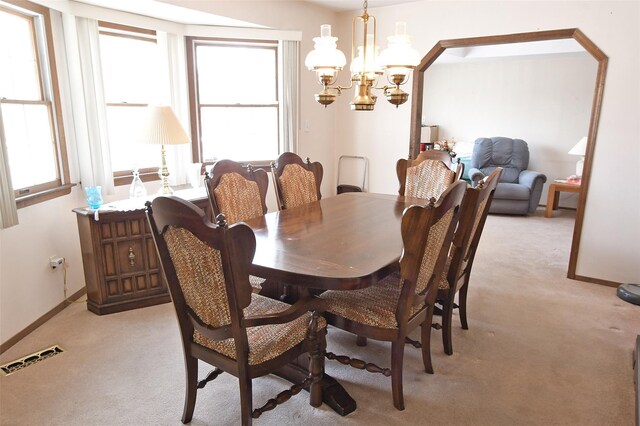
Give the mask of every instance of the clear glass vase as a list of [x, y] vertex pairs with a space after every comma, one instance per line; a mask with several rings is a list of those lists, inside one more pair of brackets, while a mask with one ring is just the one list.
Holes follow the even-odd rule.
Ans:
[[129, 193], [130, 198], [142, 198], [146, 197], [147, 193], [143, 183], [140, 177], [138, 170], [133, 170], [133, 178], [132, 182], [130, 186]]

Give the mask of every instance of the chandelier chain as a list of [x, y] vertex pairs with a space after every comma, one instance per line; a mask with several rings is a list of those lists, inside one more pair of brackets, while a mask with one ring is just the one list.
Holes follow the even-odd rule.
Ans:
[[363, 8], [366, 15], [368, 8], [368, 0], [364, 0], [363, 4]]

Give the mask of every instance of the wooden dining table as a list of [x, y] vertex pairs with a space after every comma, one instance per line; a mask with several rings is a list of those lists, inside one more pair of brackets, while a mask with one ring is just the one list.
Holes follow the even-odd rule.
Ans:
[[[312, 290], [353, 290], [370, 286], [399, 268], [399, 261], [403, 247], [400, 229], [403, 211], [413, 204], [425, 204], [427, 200], [393, 195], [350, 192], [290, 209], [273, 212], [245, 222], [254, 230], [256, 241], [256, 251], [250, 273], [267, 279], [267, 283], [272, 282], [295, 287], [304, 292]], [[357, 404], [336, 380], [325, 374], [323, 381], [323, 400], [342, 416], [355, 410]], [[299, 363], [288, 366], [277, 374], [292, 381], [298, 381], [306, 377], [308, 360], [301, 359]]]

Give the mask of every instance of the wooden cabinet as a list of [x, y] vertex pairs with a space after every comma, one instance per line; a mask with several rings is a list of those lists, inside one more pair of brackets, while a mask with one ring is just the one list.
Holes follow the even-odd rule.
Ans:
[[[97, 221], [93, 210], [86, 208], [73, 209], [77, 216], [87, 293], [87, 308], [94, 313], [101, 315], [169, 302], [170, 296], [162, 275], [161, 268], [144, 210], [144, 201], [125, 200], [121, 202], [111, 203], [101, 209]], [[175, 195], [188, 199], [205, 210], [209, 207], [204, 188], [199, 191], [177, 191]]]

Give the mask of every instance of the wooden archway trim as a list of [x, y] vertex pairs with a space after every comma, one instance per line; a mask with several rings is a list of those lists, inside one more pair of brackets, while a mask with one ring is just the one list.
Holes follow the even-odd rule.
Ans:
[[579, 197], [567, 275], [567, 278], [613, 285], [618, 283], [609, 283], [605, 281], [576, 275], [576, 267], [580, 244], [586, 203], [590, 180], [605, 83], [608, 58], [586, 35], [576, 28], [554, 30], [457, 39], [441, 40], [426, 54], [416, 69], [413, 78], [412, 101], [409, 158], [415, 158], [419, 153], [424, 82], [424, 73], [447, 48], [454, 48], [553, 40], [574, 38], [598, 63], [598, 68], [597, 72], [588, 133], [581, 189]]

